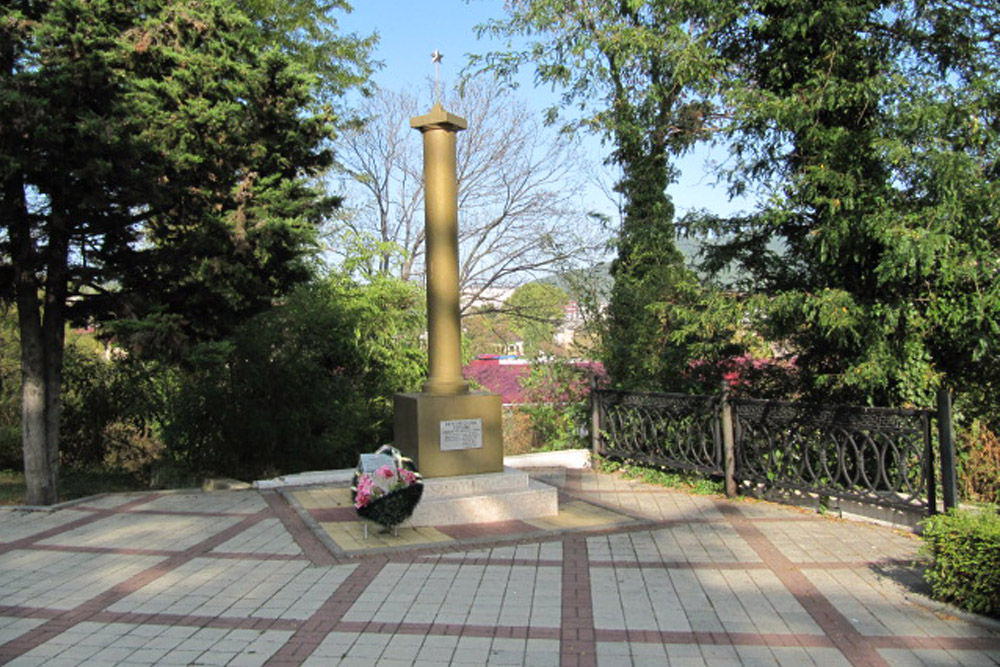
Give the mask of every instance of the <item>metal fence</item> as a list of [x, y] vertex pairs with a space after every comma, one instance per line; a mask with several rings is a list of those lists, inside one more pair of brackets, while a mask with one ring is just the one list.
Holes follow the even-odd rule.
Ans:
[[719, 398], [710, 396], [629, 392], [618, 390], [600, 390], [596, 394], [600, 410], [600, 431], [605, 448], [605, 455], [625, 458], [639, 462], [710, 474], [724, 474], [718, 416]]
[[936, 474], [933, 422], [937, 422], [942, 465], [941, 480], [946, 508], [955, 505], [954, 445], [951, 439], [950, 395], [942, 391], [937, 410], [904, 410], [731, 398], [725, 390], [714, 396], [596, 390], [592, 391], [592, 435], [595, 454], [726, 478], [727, 493], [735, 493], [738, 486], [781, 489], [857, 501], [894, 508], [936, 511]]

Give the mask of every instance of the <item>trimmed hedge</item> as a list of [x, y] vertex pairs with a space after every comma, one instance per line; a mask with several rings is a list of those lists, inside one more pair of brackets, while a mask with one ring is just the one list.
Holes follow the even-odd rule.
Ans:
[[932, 595], [939, 600], [952, 603], [964, 610], [1000, 618], [1000, 514], [991, 511], [973, 512], [952, 510], [945, 514], [937, 515], [927, 520], [924, 529], [925, 548], [933, 558], [933, 563], [926, 571], [925, 578], [932, 588]]

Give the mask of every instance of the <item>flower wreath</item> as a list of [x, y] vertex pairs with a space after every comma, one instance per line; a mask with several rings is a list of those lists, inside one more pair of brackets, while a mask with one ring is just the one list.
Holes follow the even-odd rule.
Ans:
[[379, 523], [388, 528], [395, 527], [411, 515], [422, 495], [423, 486], [420, 475], [416, 471], [411, 460], [403, 457], [399, 451], [389, 445], [384, 445], [374, 453], [386, 456], [390, 461], [372, 471], [363, 470], [360, 464], [353, 480], [352, 491], [354, 505], [360, 517]]

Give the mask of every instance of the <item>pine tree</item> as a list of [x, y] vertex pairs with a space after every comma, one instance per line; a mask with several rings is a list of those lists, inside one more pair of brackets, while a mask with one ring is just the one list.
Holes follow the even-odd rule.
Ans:
[[[63, 336], [68, 320], [93, 324], [115, 318], [140, 323], [119, 332], [148, 346], [171, 349], [197, 339], [221, 335], [308, 275], [302, 257], [309, 246], [315, 225], [335, 202], [319, 193], [311, 181], [331, 160], [323, 144], [331, 135], [330, 121], [310, 95], [317, 81], [288, 50], [270, 44], [264, 31], [231, 3], [219, 1], [147, 0], [128, 2], [64, 0], [36, 1], [7, 2], [0, 9], [0, 216], [5, 258], [3, 287], [17, 300], [22, 350], [22, 433], [29, 504], [56, 502]], [[362, 45], [343, 54], [344, 61], [364, 62], [368, 52]]]
[[[721, 250], [727, 259], [736, 258], [750, 271], [763, 295], [751, 310], [759, 327], [798, 358], [804, 392], [815, 397], [886, 404], [930, 404], [938, 386], [961, 386], [965, 392], [981, 392], [996, 378], [997, 316], [1000, 312], [1000, 247], [997, 166], [998, 143], [998, 56], [995, 14], [980, 4], [960, 0], [839, 2], [784, 1], [756, 3], [730, 31], [721, 49], [734, 65], [728, 100], [733, 117], [732, 137], [737, 159], [731, 178], [735, 187], [763, 190], [763, 203], [755, 214], [722, 227], [738, 241]], [[779, 239], [785, 254], [761, 262], [760, 245]]]

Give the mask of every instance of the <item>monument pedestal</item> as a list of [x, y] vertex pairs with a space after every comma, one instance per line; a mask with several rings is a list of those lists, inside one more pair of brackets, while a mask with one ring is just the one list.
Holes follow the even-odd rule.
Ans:
[[446, 526], [519, 520], [525, 521], [556, 516], [558, 512], [558, 491], [555, 487], [530, 479], [526, 473], [509, 468], [500, 473], [431, 478], [424, 480], [423, 497], [409, 521], [412, 526]]
[[501, 395], [484, 392], [470, 392], [450, 395], [440, 395], [424, 393], [401, 393], [394, 396], [394, 422], [395, 446], [406, 456], [412, 459], [423, 477], [430, 478], [487, 473], [499, 473], [503, 471], [503, 455], [501, 413]]

